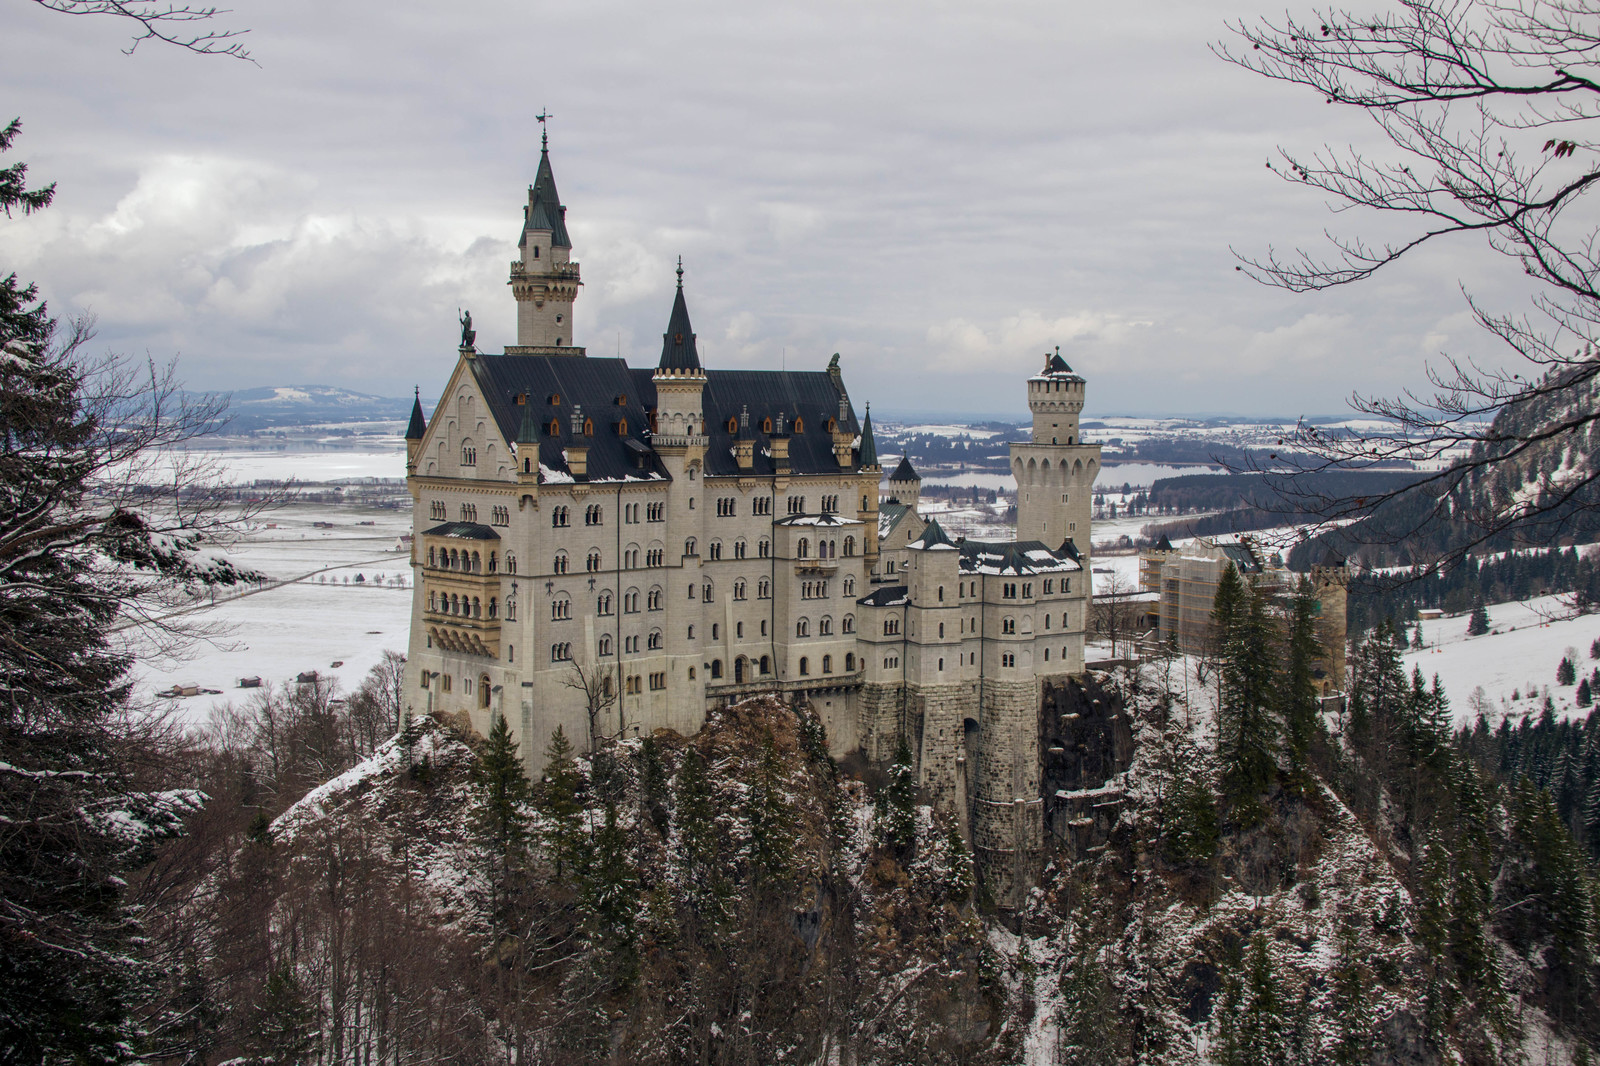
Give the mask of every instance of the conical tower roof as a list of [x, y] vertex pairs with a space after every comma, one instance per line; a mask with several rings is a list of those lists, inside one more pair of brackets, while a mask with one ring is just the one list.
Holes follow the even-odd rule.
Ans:
[[878, 467], [879, 463], [870, 416], [870, 402], [866, 407], [861, 429], [861, 443], [859, 453], [859, 465], [863, 470]]
[[932, 548], [938, 546], [955, 546], [936, 519], [930, 520], [915, 545], [924, 549]]
[[546, 144], [542, 151], [536, 178], [529, 195], [529, 203], [525, 210], [525, 225], [518, 244], [525, 247], [528, 231], [542, 231], [551, 232], [551, 246], [571, 248], [571, 244], [565, 225], [565, 208], [560, 202]]
[[405, 437], [406, 440], [421, 440], [425, 434], [427, 423], [420, 402], [420, 388], [415, 391], [414, 403]]
[[920, 482], [920, 477], [909, 462], [908, 456], [903, 455], [900, 462], [891, 475], [889, 481], [896, 482], [915, 481]]
[[683, 271], [681, 257], [677, 270], [678, 278], [677, 289], [666, 333], [663, 336], [663, 347], [658, 367], [664, 369], [697, 371], [702, 369], [697, 350], [696, 341], [687, 309], [683, 288]]

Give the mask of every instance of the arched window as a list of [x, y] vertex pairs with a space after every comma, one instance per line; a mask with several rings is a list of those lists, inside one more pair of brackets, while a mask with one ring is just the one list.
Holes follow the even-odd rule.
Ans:
[[471, 616], [474, 618], [481, 618], [481, 603], [479, 597], [473, 597], [472, 602], [472, 607]]
[[851, 673], [856, 670], [856, 663], [854, 653], [847, 653], [845, 657], [845, 673]]
[[809, 557], [810, 546], [808, 538], [800, 538], [797, 547], [797, 558], [804, 559]]
[[564, 527], [570, 525], [569, 509], [565, 506], [558, 506], [552, 510], [552, 527]]
[[810, 636], [809, 620], [801, 617], [796, 624], [796, 636], [802, 638]]
[[759, 665], [760, 673], [765, 674], [770, 673], [770, 660], [769, 656], [764, 655], [760, 658]]
[[436, 563], [435, 561], [436, 555], [435, 548], [431, 547], [428, 549], [427, 562], [428, 567], [435, 567]]
[[819, 635], [827, 636], [832, 635], [833, 629], [833, 620], [829, 616], [824, 616], [819, 622]]
[[844, 541], [844, 555], [851, 558], [855, 553], [855, 538], [852, 536], [847, 536]]
[[489, 601], [488, 616], [491, 620], [498, 617], [498, 600], [492, 596]]
[[713, 659], [711, 663], [711, 677], [714, 679], [720, 679], [723, 675], [723, 664], [721, 659]]
[[565, 574], [568, 572], [569, 560], [565, 552], [558, 552], [553, 561], [553, 572], [557, 574]]
[[830, 674], [832, 671], [832, 664], [831, 655], [824, 655], [822, 658], [822, 674]]
[[488, 572], [492, 574], [497, 573], [497, 556], [495, 552], [490, 552], [488, 559]]
[[746, 583], [744, 579], [738, 579], [734, 582], [733, 591], [733, 598], [736, 600], [744, 600], [747, 598], [746, 593]]
[[652, 650], [660, 650], [663, 646], [663, 636], [661, 630], [652, 630], [648, 636], [647, 641], [647, 649]]
[[601, 569], [601, 556], [600, 551], [596, 548], [589, 551], [586, 561], [586, 569], [590, 572], [594, 572]]
[[490, 678], [486, 675], [482, 675], [478, 682], [479, 697], [478, 704], [481, 709], [487, 709], [490, 705], [492, 690]]
[[460, 563], [459, 554], [457, 549], [451, 548], [449, 554], [449, 558], [448, 565], [449, 569], [455, 570], [460, 568]]
[[506, 557], [506, 561], [507, 573], [512, 574], [516, 574], [517, 570], [516, 565], [516, 560], [514, 554], [508, 553]]
[[801, 676], [805, 676], [809, 675], [809, 661], [807, 657], [802, 656], [799, 661], [799, 673]]
[[479, 553], [475, 551], [471, 553], [471, 559], [470, 572], [476, 573], [481, 572], [481, 563]]
[[758, 580], [758, 599], [771, 599], [771, 587], [770, 580], [766, 578], [762, 578]]
[[464, 440], [462, 444], [461, 455], [461, 461], [463, 466], [475, 466], [477, 457], [476, 449], [470, 440]]
[[697, 554], [697, 544], [696, 539], [691, 537], [685, 540], [684, 555], [693, 555]]
[[613, 654], [613, 643], [611, 635], [601, 635], [597, 644], [597, 654], [600, 656], [609, 656]]
[[662, 609], [663, 603], [663, 591], [659, 586], [649, 589], [647, 596], [647, 610], [654, 611], [658, 611]]
[[897, 635], [900, 630], [899, 618], [894, 616], [885, 618], [883, 627], [884, 635]]

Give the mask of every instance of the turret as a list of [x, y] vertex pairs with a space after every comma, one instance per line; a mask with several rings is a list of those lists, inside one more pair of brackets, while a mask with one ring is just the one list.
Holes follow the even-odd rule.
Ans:
[[677, 269], [677, 287], [667, 329], [663, 336], [662, 353], [653, 376], [657, 397], [653, 443], [655, 449], [699, 446], [702, 454], [706, 443], [702, 398], [707, 379], [698, 356], [696, 341], [687, 309], [683, 285], [683, 270], [681, 256]]
[[1085, 380], [1063, 360], [1058, 349], [1045, 355], [1043, 370], [1028, 380], [1028, 402], [1033, 418], [1030, 441], [1010, 444], [1012, 469], [1017, 482], [1017, 540], [1037, 540], [1054, 547], [1070, 540], [1076, 551], [1086, 558], [1091, 550], [1090, 526], [1092, 487], [1099, 470], [1100, 446], [1083, 443], [1078, 420], [1085, 401]]
[[533, 415], [533, 410], [525, 395], [518, 398], [523, 405], [523, 413], [516, 443], [517, 467], [517, 478], [519, 489], [519, 508], [530, 501], [538, 502], [538, 487], [541, 479], [539, 429]]
[[[566, 209], [560, 202], [550, 162], [547, 133], [543, 138], [540, 162], [534, 184], [529, 187], [523, 226], [518, 238], [519, 259], [511, 263], [509, 282], [518, 306], [517, 346], [571, 348], [573, 337], [572, 307], [581, 284], [579, 264], [571, 261], [571, 245], [565, 222]], [[581, 355], [581, 348], [570, 354]]]
[[1079, 419], [1085, 400], [1085, 380], [1074, 372], [1060, 356], [1058, 347], [1053, 355], [1047, 355], [1044, 370], [1028, 381], [1028, 403], [1033, 416], [1032, 442], [1038, 444], [1079, 444]]
[[921, 479], [910, 463], [908, 456], [903, 455], [901, 460], [889, 479], [889, 495], [915, 511], [919, 505]]
[[426, 431], [426, 421], [420, 403], [420, 387], [415, 392], [414, 403], [405, 437], [407, 457], [407, 473], [414, 473], [421, 443]]

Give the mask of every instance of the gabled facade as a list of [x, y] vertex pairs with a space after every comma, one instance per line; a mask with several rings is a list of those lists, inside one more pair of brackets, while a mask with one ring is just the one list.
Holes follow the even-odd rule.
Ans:
[[[920, 477], [903, 458], [885, 488], [869, 413], [858, 419], [837, 357], [816, 371], [717, 370], [701, 364], [680, 265], [659, 359], [650, 369], [587, 354], [570, 332], [579, 280], [546, 147], [530, 194], [511, 283], [518, 310], [518, 343], [499, 354], [478, 351], [467, 332], [431, 419], [416, 402], [407, 435], [408, 484], [414, 501], [415, 594], [406, 680], [409, 710], [464, 713], [479, 733], [504, 714], [534, 772], [558, 726], [580, 750], [599, 737], [698, 730], [708, 710], [729, 699], [776, 690], [817, 708], [836, 755], [859, 751], [883, 763], [906, 741], [928, 794], [958, 817], [1004, 900], [1041, 846], [1038, 729], [1041, 685], [1082, 670], [1088, 569], [1069, 538], [988, 544], [953, 541], [919, 513]], [[1077, 441], [1075, 427], [1066, 462], [1098, 451]], [[1044, 444], [1027, 457], [1055, 455]]]

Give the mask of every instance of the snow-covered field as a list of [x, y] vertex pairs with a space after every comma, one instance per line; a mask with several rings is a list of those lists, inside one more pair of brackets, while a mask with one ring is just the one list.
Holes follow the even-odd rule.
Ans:
[[[194, 644], [181, 659], [145, 659], [134, 668], [138, 691], [147, 696], [180, 682], [221, 691], [175, 700], [176, 706], [189, 721], [203, 722], [212, 706], [249, 699], [255, 690], [237, 688], [239, 678], [257, 676], [278, 685], [312, 669], [337, 680], [342, 691], [353, 690], [386, 649], [406, 651], [411, 600], [409, 552], [394, 550], [398, 537], [410, 529], [410, 513], [319, 505], [291, 505], [271, 513], [228, 554], [268, 576], [265, 587], [189, 611], [181, 619], [220, 630], [213, 638]], [[333, 529], [315, 528], [317, 521], [333, 522]]]
[[1589, 657], [1590, 644], [1600, 636], [1600, 616], [1567, 617], [1560, 598], [1553, 596], [1488, 607], [1491, 633], [1473, 638], [1466, 635], [1468, 615], [1460, 614], [1422, 623], [1426, 648], [1405, 655], [1406, 671], [1418, 666], [1428, 680], [1437, 673], [1459, 723], [1469, 723], [1477, 713], [1468, 705], [1474, 691], [1481, 688], [1489, 703], [1491, 727], [1505, 714], [1514, 718], [1539, 713], [1547, 690], [1557, 713], [1587, 714], [1575, 705], [1576, 686], [1557, 686], [1556, 669], [1563, 655], [1572, 652], [1580, 680], [1600, 665]]

